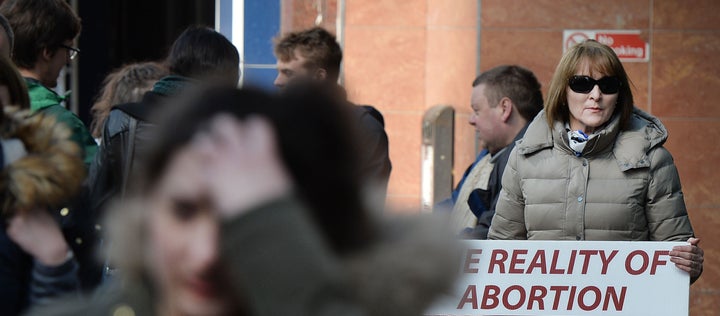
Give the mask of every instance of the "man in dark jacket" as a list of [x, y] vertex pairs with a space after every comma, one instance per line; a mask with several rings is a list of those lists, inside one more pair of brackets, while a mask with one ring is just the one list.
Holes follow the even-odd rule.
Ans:
[[514, 65], [503, 65], [491, 69], [479, 75], [473, 82], [471, 101], [472, 112], [469, 122], [476, 130], [479, 138], [485, 145], [490, 155], [477, 162], [469, 172], [471, 181], [465, 181], [459, 195], [461, 199], [457, 201], [451, 217], [466, 238], [486, 239], [501, 188], [502, 177], [509, 155], [516, 141], [522, 138], [529, 123], [542, 109], [542, 98], [541, 85], [530, 70]]
[[[342, 59], [342, 51], [334, 35], [319, 27], [286, 34], [275, 39], [274, 53], [277, 59], [277, 66], [278, 74], [273, 84], [281, 89], [293, 81], [300, 80], [317, 80], [327, 82], [333, 89], [337, 89], [342, 98], [346, 98], [344, 89], [337, 84], [340, 73], [340, 67]], [[369, 202], [372, 207], [384, 207], [387, 190], [387, 186], [391, 170], [391, 163], [389, 157], [388, 138], [384, 128], [384, 119], [381, 113], [375, 108], [368, 105], [358, 106], [347, 101], [349, 105], [354, 107], [353, 111], [357, 118], [360, 128], [360, 139], [362, 159], [362, 173], [366, 180]]]

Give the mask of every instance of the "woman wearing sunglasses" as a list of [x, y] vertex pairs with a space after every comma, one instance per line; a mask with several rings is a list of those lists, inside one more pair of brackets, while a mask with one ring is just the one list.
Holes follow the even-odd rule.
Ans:
[[503, 179], [503, 187], [489, 234], [490, 239], [646, 241], [688, 241], [689, 245], [676, 247], [669, 254], [677, 267], [690, 273], [691, 281], [695, 281], [702, 272], [703, 252], [698, 246], [699, 239], [695, 238], [685, 206], [678, 173], [670, 153], [662, 146], [667, 138], [667, 130], [658, 119], [634, 107], [633, 98], [628, 77], [620, 61], [612, 49], [595, 41], [589, 40], [570, 48], [562, 58], [551, 81], [544, 109], [529, 126], [523, 140], [517, 144], [510, 156]]

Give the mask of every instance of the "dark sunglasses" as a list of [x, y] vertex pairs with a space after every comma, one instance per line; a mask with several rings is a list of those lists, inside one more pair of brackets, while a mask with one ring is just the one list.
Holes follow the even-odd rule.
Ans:
[[570, 78], [568, 84], [571, 90], [577, 93], [587, 93], [591, 92], [595, 85], [599, 85], [600, 91], [604, 94], [613, 94], [618, 93], [621, 83], [619, 79], [615, 76], [609, 77], [604, 77], [598, 80], [593, 79], [592, 77], [586, 76], [575, 75]]

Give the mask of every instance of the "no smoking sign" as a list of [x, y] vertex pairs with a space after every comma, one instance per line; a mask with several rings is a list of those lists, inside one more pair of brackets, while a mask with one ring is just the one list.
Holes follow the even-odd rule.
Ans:
[[564, 30], [563, 37], [563, 52], [567, 51], [567, 49], [588, 39], [592, 39], [611, 47], [622, 61], [629, 62], [645, 62], [649, 61], [649, 45], [640, 36], [641, 32], [638, 30]]

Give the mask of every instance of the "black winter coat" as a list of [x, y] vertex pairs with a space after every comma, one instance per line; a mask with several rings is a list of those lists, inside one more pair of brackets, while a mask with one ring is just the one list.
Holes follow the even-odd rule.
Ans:
[[[150, 122], [151, 113], [160, 106], [167, 97], [151, 91], [146, 93], [142, 101], [137, 103], [129, 103], [114, 106], [104, 126], [102, 142], [91, 168], [88, 179], [90, 207], [96, 212], [96, 216], [100, 218], [109, 201], [113, 198], [122, 194], [127, 187], [128, 178], [136, 168], [136, 159], [147, 150], [148, 143], [153, 137], [154, 123]], [[132, 124], [136, 124], [133, 131]]]

